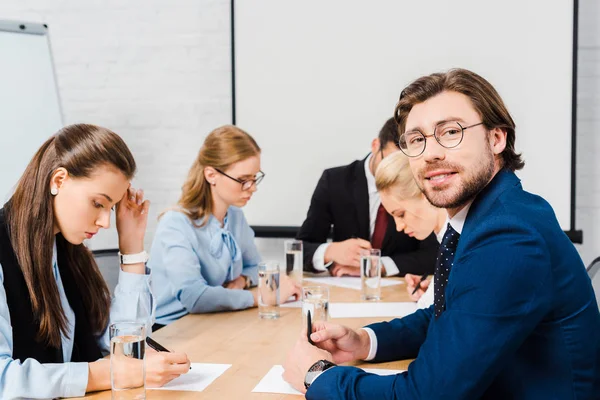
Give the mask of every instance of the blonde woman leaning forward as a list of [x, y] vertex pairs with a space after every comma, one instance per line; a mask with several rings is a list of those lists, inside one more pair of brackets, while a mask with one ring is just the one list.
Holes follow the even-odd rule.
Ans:
[[[152, 247], [150, 264], [155, 275], [155, 292], [157, 296], [157, 328], [170, 323], [189, 313], [203, 313], [244, 309], [257, 305], [257, 293], [245, 290], [258, 283], [257, 268], [260, 256], [254, 243], [254, 233], [248, 224], [241, 209], [251, 198], [264, 176], [260, 168], [260, 148], [252, 137], [235, 126], [223, 126], [210, 133], [205, 140], [184, 184], [181, 197], [176, 207], [161, 216]], [[299, 295], [301, 288], [293, 281], [284, 276], [281, 279], [281, 299]]]
[[[445, 223], [447, 216], [446, 210], [432, 206], [422, 193], [415, 182], [409, 165], [407, 156], [400, 152], [396, 152], [383, 159], [376, 172], [376, 187], [380, 194], [381, 201], [385, 209], [393, 216], [398, 231], [403, 231], [408, 235], [422, 240], [434, 232], [439, 243], [445, 232]], [[414, 294], [413, 293], [421, 277], [410, 274], [406, 274], [407, 289], [412, 298], [417, 301], [420, 308], [425, 308], [433, 304], [433, 287], [427, 279], [421, 281], [420, 289]]]

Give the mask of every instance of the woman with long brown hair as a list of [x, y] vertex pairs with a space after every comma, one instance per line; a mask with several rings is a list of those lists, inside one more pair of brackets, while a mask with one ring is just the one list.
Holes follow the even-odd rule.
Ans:
[[[168, 324], [189, 313], [201, 313], [249, 308], [257, 305], [257, 293], [245, 290], [258, 283], [257, 268], [261, 258], [254, 243], [254, 233], [248, 224], [241, 209], [250, 199], [264, 175], [260, 169], [260, 148], [252, 137], [235, 126], [223, 126], [212, 131], [205, 140], [183, 186], [181, 197], [176, 207], [162, 215], [153, 241], [150, 264], [156, 280], [162, 283], [154, 288], [157, 298], [156, 322], [158, 327]], [[300, 286], [286, 276], [281, 277], [281, 300], [300, 295]]]
[[[143, 241], [146, 227], [149, 202], [144, 200], [142, 191], [129, 187], [136, 168], [132, 154], [119, 136], [105, 128], [80, 124], [65, 127], [45, 142], [33, 157], [19, 181], [13, 195], [0, 211], [0, 348], [0, 398], [48, 398], [82, 396], [86, 392], [110, 388], [110, 363], [101, 359], [109, 352], [108, 321], [139, 320], [138, 310], [150, 308], [149, 276], [144, 262]], [[85, 239], [90, 239], [102, 228], [108, 228], [112, 208], [116, 208], [116, 222], [122, 259], [119, 281], [112, 304], [108, 288], [90, 251], [82, 244]], [[146, 377], [148, 386], [160, 386], [190, 369], [186, 354], [146, 352]]]

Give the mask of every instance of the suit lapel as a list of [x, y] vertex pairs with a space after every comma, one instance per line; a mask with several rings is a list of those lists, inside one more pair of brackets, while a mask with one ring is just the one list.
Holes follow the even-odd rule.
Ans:
[[511, 171], [505, 169], [501, 169], [492, 180], [477, 196], [469, 209], [461, 235], [466, 233], [467, 235], [476, 226], [482, 222], [481, 220], [482, 216], [486, 214], [488, 210], [494, 203], [500, 194], [506, 190], [520, 185], [520, 179]]
[[354, 198], [354, 202], [356, 209], [356, 213], [359, 229], [358, 233], [360, 237], [366, 240], [370, 240], [369, 223], [369, 199], [366, 176], [365, 174], [364, 167], [365, 158], [362, 163], [357, 163], [354, 173], [354, 186], [353, 190]]

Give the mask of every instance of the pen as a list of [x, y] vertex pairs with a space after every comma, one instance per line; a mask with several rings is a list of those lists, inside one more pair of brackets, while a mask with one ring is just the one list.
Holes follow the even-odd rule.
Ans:
[[[147, 343], [149, 347], [158, 352], [170, 352], [168, 349], [161, 345], [157, 342], [151, 338], [147, 336], [146, 339], [146, 343]], [[190, 367], [190, 371], [192, 369], [191, 365]]]
[[412, 294], [413, 296], [420, 288], [421, 290], [421, 282], [427, 278], [428, 274], [425, 274], [421, 276], [420, 280], [413, 291]]
[[311, 312], [312, 311], [308, 310], [307, 315], [307, 338], [309, 343], [314, 346], [315, 345], [310, 336], [311, 336], [312, 330]]

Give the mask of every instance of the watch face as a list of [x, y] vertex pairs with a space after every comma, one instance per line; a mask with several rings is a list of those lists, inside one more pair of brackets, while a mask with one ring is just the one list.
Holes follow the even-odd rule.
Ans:
[[335, 364], [325, 360], [319, 360], [311, 366], [305, 376], [304, 385], [307, 390], [314, 380], [325, 370], [335, 365]]

